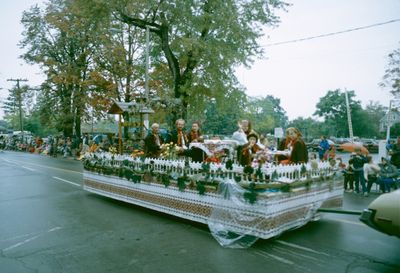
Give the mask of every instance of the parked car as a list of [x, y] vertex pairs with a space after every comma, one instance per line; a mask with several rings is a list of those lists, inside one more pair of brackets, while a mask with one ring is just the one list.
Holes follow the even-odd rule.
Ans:
[[361, 141], [363, 146], [371, 153], [378, 153], [379, 151], [379, 146], [378, 142], [372, 139], [362, 139]]
[[400, 198], [400, 188], [390, 193], [383, 194], [373, 201], [363, 212], [359, 220], [372, 228], [389, 235], [396, 236], [400, 238]]
[[307, 150], [313, 152], [317, 152], [319, 150], [318, 147], [321, 140], [319, 139], [314, 139], [310, 142], [306, 143]]
[[341, 152], [343, 151], [343, 148], [342, 150], [341, 145], [345, 143], [351, 142], [353, 141], [349, 138], [336, 138], [334, 139], [335, 143], [336, 151]]

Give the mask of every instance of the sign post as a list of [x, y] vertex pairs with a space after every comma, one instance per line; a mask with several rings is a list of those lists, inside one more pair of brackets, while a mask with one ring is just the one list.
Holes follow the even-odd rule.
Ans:
[[280, 139], [284, 137], [284, 133], [283, 128], [279, 127], [275, 127], [277, 128], [274, 128], [274, 136], [276, 140], [277, 145], [277, 149], [278, 148], [280, 144], [279, 141]]

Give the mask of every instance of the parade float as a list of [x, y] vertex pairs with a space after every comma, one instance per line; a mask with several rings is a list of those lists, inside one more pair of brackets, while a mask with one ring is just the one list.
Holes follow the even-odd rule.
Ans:
[[327, 162], [291, 165], [277, 165], [273, 159], [280, 151], [263, 150], [254, 161], [254, 165], [245, 167], [234, 164], [238, 141], [232, 140], [206, 140], [202, 143], [191, 143], [188, 149], [199, 149], [203, 151], [205, 159], [203, 162], [192, 162], [189, 157], [179, 156], [174, 143], [166, 143], [161, 146], [162, 153], [159, 158], [146, 158], [141, 150], [135, 150], [130, 154], [123, 154], [122, 135], [122, 127], [131, 125], [122, 121], [121, 116], [126, 113], [140, 116], [139, 122], [142, 124], [145, 115], [151, 112], [147, 106], [139, 103], [123, 103], [115, 101], [108, 113], [119, 115], [119, 136], [118, 149], [113, 148], [108, 152], [92, 152], [85, 155], [83, 159], [84, 170], [83, 177], [83, 187], [86, 191], [200, 223], [207, 224], [212, 234], [222, 246], [236, 248], [248, 247], [259, 238], [268, 239], [288, 230], [300, 227], [317, 217], [317, 210], [321, 208], [338, 207], [342, 205], [343, 195], [343, 184], [338, 171]]
[[[338, 207], [342, 205], [343, 191], [342, 180], [338, 178], [338, 172], [327, 162], [318, 163], [318, 166], [307, 164], [289, 165], [285, 166], [267, 162], [245, 167], [234, 164], [231, 159], [225, 158], [223, 164], [217, 160], [200, 163], [181, 157], [171, 156], [172, 147], [167, 147], [164, 158], [147, 158], [140, 156], [140, 152], [129, 155], [119, 155], [116, 151], [104, 153], [91, 153], [86, 155], [83, 161], [84, 167], [84, 180], [83, 187], [86, 191], [144, 207], [153, 210], [208, 225], [211, 232], [221, 245], [229, 247], [247, 247], [258, 238], [268, 239], [288, 230], [302, 226], [315, 219], [318, 208]], [[212, 153], [218, 154], [216, 147], [232, 148], [232, 143], [221, 142], [204, 145], [209, 147], [210, 159]]]

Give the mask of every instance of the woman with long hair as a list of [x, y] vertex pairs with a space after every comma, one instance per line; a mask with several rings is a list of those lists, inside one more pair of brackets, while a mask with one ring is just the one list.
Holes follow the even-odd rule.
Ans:
[[289, 158], [280, 162], [283, 164], [290, 164], [307, 163], [308, 161], [308, 153], [307, 148], [302, 138], [302, 134], [301, 133], [297, 128], [291, 127], [286, 130], [287, 138], [287, 148], [290, 151]]

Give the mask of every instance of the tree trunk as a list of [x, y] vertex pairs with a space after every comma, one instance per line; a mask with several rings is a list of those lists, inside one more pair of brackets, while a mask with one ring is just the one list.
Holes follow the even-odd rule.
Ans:
[[[187, 113], [188, 104], [187, 100], [188, 96], [187, 91], [182, 88], [190, 88], [193, 75], [193, 71], [198, 64], [199, 51], [195, 49], [188, 52], [187, 57], [187, 66], [181, 75], [180, 65], [177, 57], [175, 56], [170, 47], [169, 34], [169, 25], [163, 13], [160, 13], [161, 24], [162, 25], [136, 18], [133, 18], [125, 14], [121, 13], [121, 20], [126, 23], [143, 29], [149, 28], [150, 31], [154, 33], [160, 38], [162, 50], [167, 60], [168, 66], [172, 76], [174, 85], [173, 87], [174, 93], [174, 97], [181, 100], [181, 104], [180, 107], [175, 107], [172, 111], [173, 120], [180, 118], [187, 119]], [[206, 21], [200, 35], [199, 39], [203, 40], [209, 35], [209, 26], [210, 22]], [[205, 0], [203, 12], [208, 13], [210, 9], [209, 2]]]

